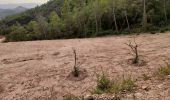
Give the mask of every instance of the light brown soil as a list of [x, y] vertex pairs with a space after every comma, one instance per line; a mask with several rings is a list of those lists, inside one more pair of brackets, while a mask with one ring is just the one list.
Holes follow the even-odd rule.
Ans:
[[[0, 91], [0, 100], [55, 100], [49, 98], [54, 98], [57, 100], [62, 100], [63, 96], [68, 94], [72, 94], [78, 96], [88, 95], [95, 87], [97, 78], [96, 75], [102, 72], [102, 70], [108, 74], [111, 79], [118, 76], [130, 76], [137, 80], [138, 89], [135, 93], [143, 93], [139, 100], [159, 100], [170, 100], [170, 76], [165, 77], [163, 80], [159, 80], [154, 74], [161, 65], [165, 65], [165, 61], [170, 62], [170, 33], [164, 33], [160, 34], [148, 34], [138, 35], [136, 38], [136, 42], [140, 44], [139, 51], [141, 59], [147, 63], [143, 66], [137, 66], [127, 63], [133, 57], [130, 53], [130, 49], [124, 44], [133, 39], [134, 36], [118, 36], [99, 38], [80, 39], [60, 40], [45, 41], [23, 42], [4, 43], [0, 43], [0, 84], [3, 91]], [[86, 70], [88, 75], [84, 80], [78, 81], [71, 81], [67, 79], [68, 76], [72, 71], [74, 64], [74, 58], [72, 48], [76, 49], [78, 56], [78, 60], [81, 64], [81, 68]], [[142, 77], [143, 73], [151, 77], [151, 80], [144, 81]], [[129, 94], [125, 100], [133, 100], [129, 95]], [[149, 90], [143, 90], [142, 87], [149, 87]]]

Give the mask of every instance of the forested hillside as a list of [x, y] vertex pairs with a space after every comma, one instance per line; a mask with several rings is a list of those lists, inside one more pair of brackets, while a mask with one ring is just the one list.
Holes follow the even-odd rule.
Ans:
[[19, 14], [13, 15], [15, 16], [10, 16], [0, 21], [0, 28], [1, 26], [0, 33], [6, 36], [6, 41], [17, 41], [34, 40], [49, 39], [72, 38], [77, 38], [90, 37], [107, 35], [116, 34], [127, 34], [132, 33], [149, 32], [153, 33], [158, 32], [164, 32], [170, 29], [170, 0], [50, 0], [48, 3]]

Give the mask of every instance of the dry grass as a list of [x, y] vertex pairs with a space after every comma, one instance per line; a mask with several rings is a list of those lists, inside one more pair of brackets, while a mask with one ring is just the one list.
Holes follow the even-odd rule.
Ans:
[[111, 80], [108, 78], [106, 74], [102, 74], [102, 75], [98, 77], [97, 84], [97, 85], [94, 91], [92, 92], [95, 94], [109, 93], [113, 93], [118, 94], [126, 92], [133, 92], [135, 90], [135, 86], [136, 86], [134, 81], [133, 81], [131, 77], [127, 78], [120, 79], [119, 77], [119, 79], [115, 79]]
[[143, 80], [146, 81], [150, 79], [151, 78], [147, 75], [145, 74], [141, 75], [143, 76]]
[[168, 63], [167, 62], [166, 66], [162, 67], [158, 69], [158, 75], [163, 76], [170, 75], [170, 64]]

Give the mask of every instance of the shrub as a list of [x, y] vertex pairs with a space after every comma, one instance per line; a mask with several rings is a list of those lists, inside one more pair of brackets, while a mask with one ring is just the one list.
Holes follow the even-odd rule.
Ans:
[[105, 93], [111, 92], [112, 86], [111, 87], [112, 84], [110, 79], [103, 73], [101, 76], [98, 76], [96, 89], [95, 92], [95, 93], [99, 94], [103, 93], [107, 92]]
[[122, 80], [118, 79], [120, 80], [117, 79], [111, 80], [104, 74], [102, 74], [102, 75], [98, 77], [97, 84], [97, 85], [93, 93], [97, 94], [108, 93], [113, 93], [118, 94], [124, 92], [132, 92], [134, 89], [135, 85], [134, 81], [130, 78], [125, 79], [125, 78]]
[[143, 80], [145, 81], [150, 79], [150, 77], [148, 75], [144, 74], [143, 75]]
[[159, 68], [158, 70], [158, 74], [162, 76], [170, 75], [170, 64], [168, 62], [167, 65], [164, 67]]
[[133, 45], [131, 41], [128, 42], [130, 43], [124, 43], [130, 48], [133, 55], [134, 56], [132, 60], [132, 64], [138, 64], [139, 62], [139, 56], [138, 47], [139, 47], [137, 43], [136, 42], [135, 37], [133, 42], [135, 43]]
[[129, 77], [130, 78], [124, 79], [123, 80], [121, 86], [121, 91], [127, 91], [132, 92], [134, 90], [135, 84], [133, 80]]
[[98, 32], [96, 36], [104, 36], [108, 35], [115, 34], [113, 30], [104, 30], [106, 31], [102, 31]]
[[14, 41], [25, 41], [29, 40], [27, 34], [21, 33], [13, 33], [9, 34], [6, 36], [6, 40], [7, 42]]

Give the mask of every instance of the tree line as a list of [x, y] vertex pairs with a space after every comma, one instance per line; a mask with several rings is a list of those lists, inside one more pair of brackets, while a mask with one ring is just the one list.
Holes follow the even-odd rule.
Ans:
[[93, 37], [98, 36], [117, 34], [127, 34], [131, 33], [150, 32], [154, 33], [155, 32], [164, 32], [170, 29], [170, 0], [50, 0], [48, 3], [25, 12], [17, 15], [8, 17], [0, 22], [0, 34], [5, 34], [7, 38], [7, 41], [20, 41], [31, 40], [52, 39], [75, 38]]

